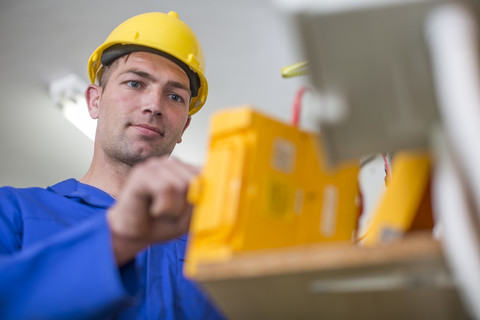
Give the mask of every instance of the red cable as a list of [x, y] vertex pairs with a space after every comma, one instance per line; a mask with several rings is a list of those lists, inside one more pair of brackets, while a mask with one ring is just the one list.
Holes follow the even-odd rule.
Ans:
[[307, 89], [306, 87], [301, 87], [299, 91], [297, 93], [295, 97], [293, 106], [292, 125], [296, 127], [297, 127], [299, 123], [300, 117], [301, 112], [302, 100], [304, 94]]

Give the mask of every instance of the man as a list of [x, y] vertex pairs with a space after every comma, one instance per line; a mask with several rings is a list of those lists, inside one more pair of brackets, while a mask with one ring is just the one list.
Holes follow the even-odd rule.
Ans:
[[192, 209], [186, 198], [188, 185], [199, 169], [168, 157], [190, 123], [190, 116], [204, 105], [208, 90], [207, 83], [203, 74], [204, 62], [202, 50], [193, 32], [173, 13], [148, 13], [134, 17], [119, 25], [89, 59], [90, 84], [85, 93], [90, 115], [98, 120], [93, 159], [87, 173], [79, 180], [69, 179], [46, 189], [36, 188], [18, 189], [0, 188], [0, 319], [221, 319], [221, 315], [194, 284], [183, 277], [182, 272], [187, 230]]

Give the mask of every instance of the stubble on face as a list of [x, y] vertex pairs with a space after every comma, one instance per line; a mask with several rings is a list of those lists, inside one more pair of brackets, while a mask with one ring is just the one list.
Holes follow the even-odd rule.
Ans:
[[[137, 101], [126, 95], [121, 87], [116, 83], [115, 76], [123, 70], [143, 60], [134, 54], [128, 58], [129, 62], [127, 66], [127, 59], [120, 60], [109, 72], [112, 77], [109, 81], [109, 85], [102, 88], [102, 95], [99, 102], [104, 119], [108, 117], [108, 121], [99, 121], [100, 130], [102, 134], [99, 138], [102, 150], [110, 161], [117, 162], [132, 166], [149, 158], [170, 155], [181, 136], [189, 121], [188, 112], [188, 104], [182, 114], [173, 114], [156, 116], [152, 113], [139, 112], [140, 105], [132, 107]], [[145, 124], [157, 128], [161, 134], [157, 137], [153, 138], [132, 133], [132, 125]], [[169, 60], [161, 62], [168, 65], [160, 65], [171, 72], [180, 72], [179, 79], [188, 85], [188, 80], [184, 71]], [[137, 64], [137, 67], [148, 69], [148, 64]], [[136, 109], [131, 112], [125, 112], [122, 107]], [[165, 58], [157, 56], [161, 59]]]

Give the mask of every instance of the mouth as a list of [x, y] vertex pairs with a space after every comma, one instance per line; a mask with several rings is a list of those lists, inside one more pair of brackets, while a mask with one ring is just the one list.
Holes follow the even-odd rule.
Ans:
[[141, 134], [150, 138], [155, 138], [160, 136], [162, 137], [164, 136], [164, 132], [158, 128], [145, 124], [133, 124], [132, 127], [134, 128], [141, 133]]

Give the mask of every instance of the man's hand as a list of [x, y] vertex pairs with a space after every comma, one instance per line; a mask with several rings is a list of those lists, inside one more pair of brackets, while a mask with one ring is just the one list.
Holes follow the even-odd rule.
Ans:
[[187, 193], [189, 184], [198, 172], [198, 168], [181, 162], [177, 160], [165, 158], [153, 158], [136, 166], [131, 170], [116, 204], [109, 211], [107, 217], [112, 233], [114, 252], [118, 265], [122, 265], [135, 257], [136, 253], [153, 243], [170, 240], [188, 231], [192, 207], [187, 201]]

